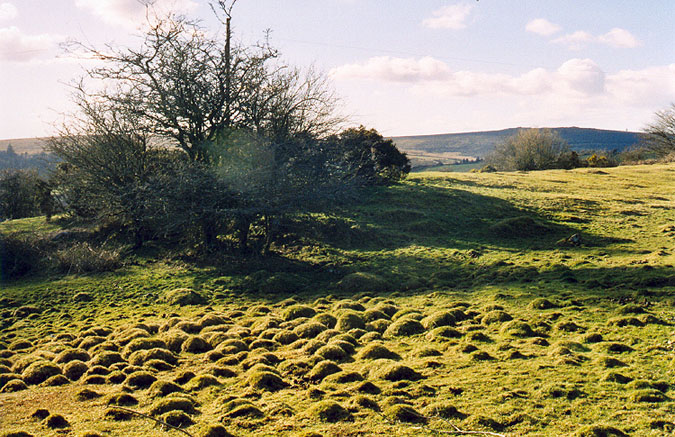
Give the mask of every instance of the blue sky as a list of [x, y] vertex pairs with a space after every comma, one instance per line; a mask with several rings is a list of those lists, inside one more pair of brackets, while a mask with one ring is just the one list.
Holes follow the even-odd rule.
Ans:
[[[362, 123], [387, 135], [405, 135], [486, 130], [520, 126], [574, 126], [638, 130], [651, 120], [652, 114], [675, 100], [675, 1], [669, 0], [557, 0], [404, 1], [396, 0], [239, 0], [234, 9], [235, 36], [247, 44], [261, 38], [265, 29], [272, 29], [272, 41], [288, 62], [301, 67], [314, 66], [329, 75], [343, 102], [342, 111], [350, 116], [354, 124]], [[67, 83], [82, 74], [81, 61], [64, 55], [58, 45], [69, 37], [101, 46], [107, 42], [136, 45], [134, 37], [143, 22], [143, 7], [135, 0], [0, 0], [0, 139], [49, 135], [63, 118], [58, 114], [72, 109]], [[218, 28], [206, 0], [154, 0], [157, 10], [178, 10], [201, 19], [206, 28]]]

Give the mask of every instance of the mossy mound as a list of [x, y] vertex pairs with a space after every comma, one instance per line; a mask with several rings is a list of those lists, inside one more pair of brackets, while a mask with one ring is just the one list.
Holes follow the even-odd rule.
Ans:
[[311, 318], [316, 314], [316, 310], [311, 307], [306, 305], [296, 304], [297, 305], [292, 305], [285, 309], [282, 315], [283, 319], [287, 321], [293, 320], [299, 318]]
[[223, 425], [219, 424], [210, 424], [212, 425], [207, 425], [199, 436], [202, 437], [234, 437], [234, 435], [227, 431], [227, 430]]
[[574, 435], [576, 437], [626, 437], [627, 435], [622, 431], [614, 427], [603, 425], [589, 425], [583, 427], [577, 431]]
[[337, 319], [336, 324], [334, 328], [342, 332], [347, 332], [353, 329], [365, 329], [366, 325], [365, 321], [362, 315], [355, 311], [351, 310], [347, 310], [342, 312]]
[[109, 406], [131, 406], [138, 405], [139, 401], [133, 396], [127, 393], [119, 393], [110, 396], [105, 403]]
[[70, 428], [70, 423], [62, 415], [58, 414], [51, 414], [45, 419], [44, 419], [43, 423], [47, 428], [54, 429], [61, 429]]
[[530, 238], [528, 239], [539, 238], [548, 235], [553, 232], [552, 228], [528, 216], [519, 216], [500, 220], [489, 227], [490, 232], [498, 237], [507, 238], [517, 238], [521, 239]]
[[385, 410], [385, 415], [393, 420], [400, 422], [409, 423], [419, 423], [423, 424], [427, 422], [427, 418], [420, 413], [412, 407], [404, 404], [396, 404], [389, 407]]
[[502, 310], [493, 310], [488, 312], [482, 317], [481, 322], [486, 325], [490, 325], [491, 324], [507, 322], [513, 320], [513, 317], [509, 314]]
[[423, 378], [421, 374], [409, 367], [401, 364], [395, 363], [392, 364], [388, 363], [378, 363], [374, 370], [374, 377], [391, 381], [417, 381]]
[[645, 309], [642, 307], [638, 305], [634, 304], [627, 304], [617, 309], [617, 313], [622, 315], [635, 314], [641, 314], [645, 313]]
[[101, 394], [97, 392], [87, 388], [80, 390], [75, 396], [75, 398], [79, 401], [84, 401], [89, 400], [96, 399], [102, 396]]
[[324, 382], [328, 383], [343, 384], [362, 381], [365, 379], [360, 373], [352, 371], [342, 371], [330, 375], [325, 378]]
[[550, 309], [559, 308], [559, 305], [556, 304], [549, 300], [545, 298], [536, 298], [530, 302], [529, 307], [536, 310], [546, 310]]
[[89, 361], [91, 358], [90, 354], [84, 349], [66, 349], [58, 354], [54, 360], [55, 363], [61, 364], [65, 364], [74, 361], [78, 360], [84, 362]]
[[353, 418], [350, 412], [335, 401], [326, 400], [315, 403], [310, 409], [309, 412], [310, 416], [316, 417], [323, 422], [335, 423], [336, 422], [352, 420]]
[[45, 361], [38, 361], [27, 367], [22, 373], [22, 378], [24, 382], [30, 385], [34, 385], [39, 384], [45, 381], [49, 378], [56, 375], [60, 375], [62, 371], [60, 367], [52, 363]]
[[435, 312], [428, 316], [424, 318], [421, 322], [424, 328], [428, 330], [444, 326], [454, 326], [457, 321], [454, 314], [452, 312], [445, 310], [447, 311], [439, 311]]
[[537, 336], [537, 333], [532, 329], [530, 325], [525, 322], [517, 320], [514, 320], [507, 322], [501, 327], [500, 331], [502, 335], [520, 338]]
[[349, 410], [358, 410], [364, 408], [378, 412], [381, 411], [380, 407], [377, 402], [369, 396], [362, 395], [358, 395], [350, 399], [349, 403], [350, 407]]
[[626, 384], [634, 380], [632, 379], [634, 378], [629, 377], [617, 372], [610, 371], [610, 372], [605, 373], [601, 379], [603, 381], [611, 382], [615, 382], [621, 384]]
[[432, 329], [431, 331], [427, 333], [426, 338], [430, 340], [443, 340], [460, 338], [464, 335], [461, 332], [449, 326], [443, 326], [436, 328]]
[[0, 392], [5, 393], [12, 393], [28, 389], [28, 387], [24, 381], [20, 379], [12, 379], [4, 384]]
[[149, 390], [148, 395], [153, 398], [158, 397], [164, 397], [172, 393], [183, 392], [183, 388], [176, 384], [168, 381], [163, 381], [159, 380], [152, 383]]
[[316, 338], [319, 334], [328, 329], [326, 326], [318, 322], [313, 321], [309, 321], [294, 328], [293, 332], [299, 337], [309, 339]]
[[288, 385], [278, 374], [267, 371], [257, 371], [250, 374], [247, 379], [247, 384], [251, 387], [259, 390], [275, 392], [288, 387]]
[[178, 288], [173, 290], [167, 291], [164, 296], [164, 301], [170, 304], [175, 305], [183, 306], [190, 305], [203, 305], [207, 303], [206, 298], [194, 290], [187, 288]]
[[190, 381], [189, 386], [186, 387], [190, 390], [195, 391], [202, 390], [207, 387], [218, 386], [223, 385], [215, 376], [211, 375], [198, 375]]
[[392, 351], [388, 348], [382, 344], [376, 343], [370, 343], [362, 348], [359, 352], [357, 356], [358, 359], [373, 360], [382, 359], [399, 360], [401, 359], [400, 355]]
[[360, 303], [356, 301], [350, 299], [347, 299], [336, 302], [332, 308], [334, 311], [347, 310], [353, 310], [359, 312], [365, 311], [365, 307]]
[[70, 380], [62, 374], [58, 374], [48, 378], [48, 379], [41, 383], [40, 386], [47, 387], [62, 386], [70, 383]]
[[166, 413], [170, 411], [182, 411], [189, 414], [196, 414], [195, 402], [186, 397], [178, 396], [173, 396], [154, 402], [149, 411], [151, 415], [158, 416]]
[[170, 425], [178, 428], [182, 428], [187, 427], [195, 423], [189, 415], [182, 411], [173, 410], [175, 411], [170, 411], [160, 416], [160, 420], [161, 420]]
[[147, 388], [151, 386], [157, 379], [153, 374], [146, 371], [135, 371], [127, 376], [125, 383], [130, 387], [136, 389]]
[[384, 292], [390, 289], [388, 282], [381, 277], [375, 274], [364, 272], [354, 272], [356, 273], [349, 274], [342, 278], [337, 284], [337, 286], [341, 291], [349, 293], [354, 293], [370, 291], [375, 292]]
[[315, 355], [325, 360], [340, 361], [346, 359], [349, 355], [343, 348], [335, 344], [328, 344], [323, 346], [316, 351], [314, 355]]
[[458, 419], [463, 420], [468, 416], [461, 412], [453, 405], [446, 402], [437, 402], [429, 405], [423, 410], [426, 416], [437, 416], [446, 419]]
[[410, 336], [418, 334], [425, 332], [425, 328], [419, 321], [412, 318], [404, 317], [393, 322], [387, 329], [383, 335], [391, 337], [404, 336]]
[[199, 336], [189, 336], [183, 343], [181, 347], [182, 352], [193, 353], [202, 353], [210, 351], [213, 347], [205, 340]]
[[641, 402], [656, 403], [668, 401], [668, 397], [661, 392], [657, 390], [653, 389], [643, 389], [634, 391], [629, 397], [632, 402]]
[[112, 407], [106, 410], [104, 414], [104, 418], [108, 420], [117, 421], [128, 421], [133, 420], [134, 414], [129, 411], [118, 408]]
[[325, 360], [316, 364], [312, 369], [307, 375], [307, 378], [311, 381], [317, 382], [321, 381], [329, 375], [342, 371], [342, 368], [334, 362], [329, 360]]
[[105, 367], [110, 367], [111, 365], [125, 361], [121, 354], [117, 352], [108, 351], [104, 351], [94, 357], [90, 362], [90, 366], [95, 366], [99, 365]]

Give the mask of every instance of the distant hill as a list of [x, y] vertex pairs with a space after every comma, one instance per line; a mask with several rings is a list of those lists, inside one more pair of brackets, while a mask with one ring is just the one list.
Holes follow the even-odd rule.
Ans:
[[12, 139], [0, 140], [0, 151], [5, 151], [10, 144], [16, 154], [38, 154], [44, 152], [44, 147], [49, 139], [50, 138], [45, 137], [43, 138], [30, 138]]
[[[407, 153], [411, 158], [414, 164], [422, 165], [426, 162], [448, 162], [470, 158], [483, 158], [493, 150], [495, 146], [506, 138], [515, 134], [521, 127], [501, 130], [464, 133], [392, 137], [399, 149]], [[559, 133], [561, 137], [569, 143], [572, 149], [576, 151], [593, 150], [616, 150], [621, 151], [639, 141], [639, 133], [621, 131], [571, 127], [551, 128]]]

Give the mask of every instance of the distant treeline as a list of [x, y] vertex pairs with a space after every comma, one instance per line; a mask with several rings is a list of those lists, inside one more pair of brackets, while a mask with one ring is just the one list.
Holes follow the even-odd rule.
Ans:
[[23, 153], [19, 154], [15, 152], [11, 144], [8, 145], [6, 150], [0, 150], [0, 171], [7, 170], [22, 170], [33, 169], [37, 171], [41, 174], [45, 174], [58, 160], [54, 155], [45, 152], [34, 154]]

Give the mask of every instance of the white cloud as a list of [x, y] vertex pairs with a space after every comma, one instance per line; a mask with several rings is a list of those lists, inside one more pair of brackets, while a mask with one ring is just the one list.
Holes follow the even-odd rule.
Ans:
[[613, 47], [622, 48], [634, 48], [640, 46], [641, 42], [627, 30], [619, 28], [614, 28], [605, 34], [598, 37], [599, 42], [609, 45]]
[[588, 43], [592, 42], [597, 38], [589, 33], [585, 31], [576, 31], [553, 40], [554, 43], [558, 43], [566, 45], [569, 49], [574, 50], [579, 50], [584, 47]]
[[578, 31], [553, 40], [554, 43], [560, 43], [566, 45], [569, 49], [578, 50], [590, 43], [597, 43], [606, 45], [617, 48], [634, 48], [641, 45], [640, 41], [627, 30], [619, 28], [614, 28], [602, 35], [596, 36], [584, 31]]
[[75, 4], [79, 8], [87, 10], [100, 18], [109, 24], [130, 27], [137, 27], [145, 22], [146, 12], [146, 8], [145, 4], [151, 4], [150, 8], [156, 12], [160, 16], [169, 12], [186, 13], [193, 11], [198, 5], [192, 0], [98, 0], [76, 0]]
[[428, 18], [423, 21], [423, 26], [434, 29], [462, 29], [467, 26], [466, 21], [475, 6], [468, 4], [456, 4], [443, 7], [433, 12], [433, 18]]
[[7, 28], [0, 28], [0, 60], [4, 61], [21, 62], [27, 62], [44, 56], [45, 53], [55, 49], [59, 38], [53, 35], [44, 34], [36, 35], [27, 35], [23, 33], [16, 27], [12, 26]]
[[7, 21], [12, 20], [18, 16], [18, 10], [13, 4], [6, 2], [0, 4], [0, 21]]
[[398, 58], [386, 56], [370, 58], [365, 64], [349, 64], [338, 67], [331, 71], [331, 76], [337, 79], [372, 79], [396, 82], [413, 82], [433, 80], [441, 80], [447, 77], [450, 73], [449, 67], [444, 63], [431, 57], [423, 57], [418, 60], [413, 58]]
[[541, 18], [537, 18], [528, 22], [526, 26], [526, 30], [533, 33], [544, 36], [550, 36], [562, 30], [560, 26], [545, 19]]

